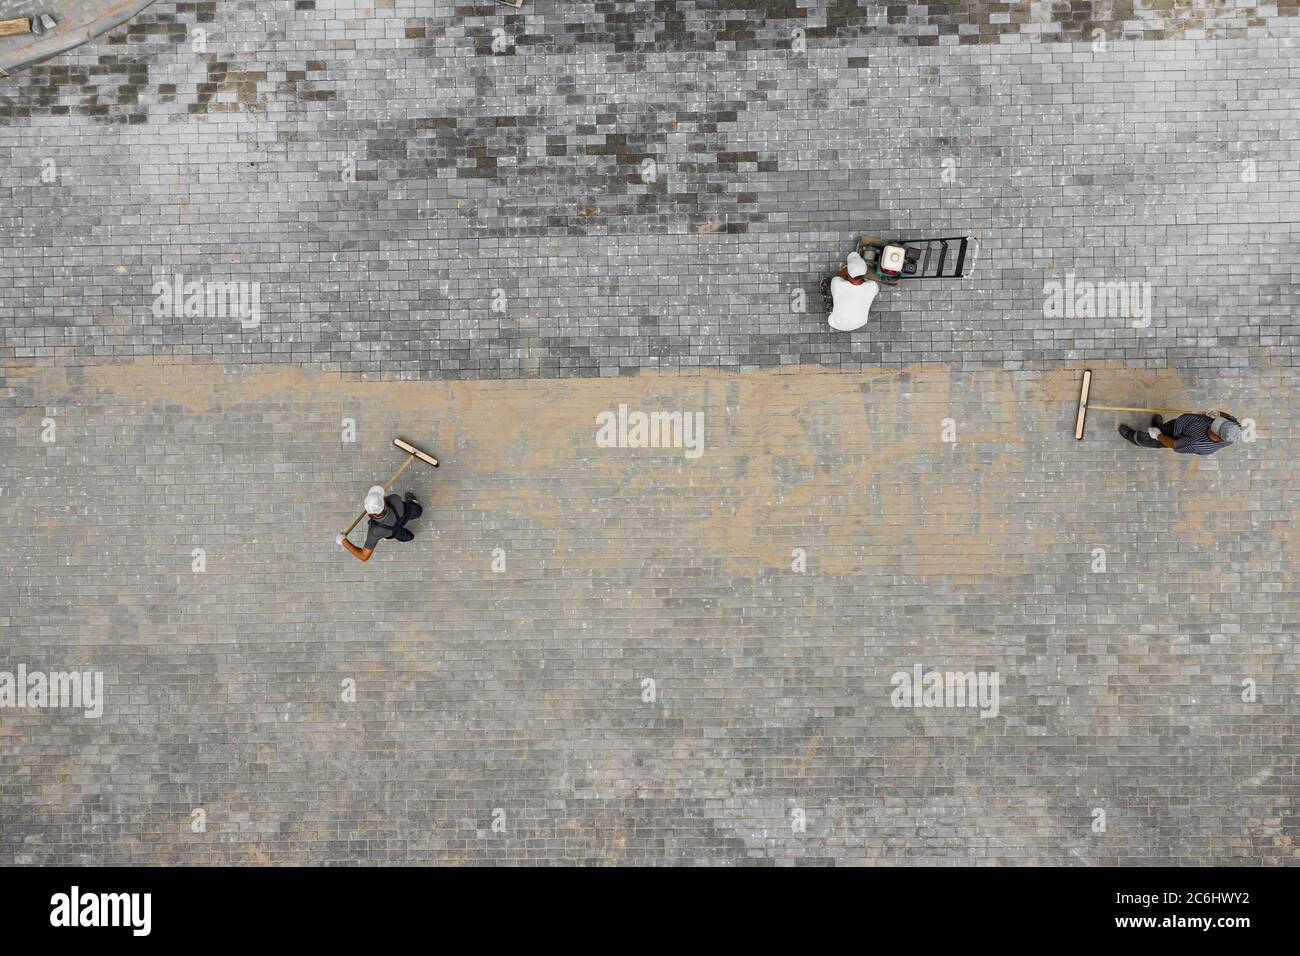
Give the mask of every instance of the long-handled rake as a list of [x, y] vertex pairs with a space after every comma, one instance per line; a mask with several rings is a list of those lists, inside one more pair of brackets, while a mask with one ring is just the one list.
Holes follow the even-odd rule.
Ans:
[[1092, 374], [1092, 370], [1085, 370], [1082, 384], [1076, 421], [1075, 438], [1079, 440], [1083, 439], [1087, 412], [1092, 409], [1115, 411], [1143, 412], [1175, 415], [1188, 414], [1208, 414], [1204, 412], [1182, 409], [1141, 407], [1102, 405], [1104, 404], [1089, 404], [1089, 396]]
[[[384, 486], [385, 494], [387, 492], [410, 463], [417, 458], [435, 467], [439, 465], [438, 460], [399, 438], [393, 438], [393, 444], [400, 449], [407, 452], [407, 458], [391, 477]], [[342, 534], [345, 539], [361, 520], [368, 514], [364, 509]]]

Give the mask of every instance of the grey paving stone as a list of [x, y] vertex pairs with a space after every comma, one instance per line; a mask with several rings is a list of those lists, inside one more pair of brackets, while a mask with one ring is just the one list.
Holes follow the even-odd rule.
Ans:
[[[166, 862], [1284, 864], [1296, 862], [1296, 468], [1297, 4], [1238, 10], [1200, 2], [1168, 12], [1133, 4], [530, 3], [514, 14], [494, 3], [158, 3], [123, 28], [0, 86], [0, 512], [16, 535], [0, 561], [0, 668], [102, 671], [105, 714], [0, 708], [0, 863]], [[971, 280], [883, 292], [863, 332], [832, 334], [819, 310], [819, 280], [865, 235], [976, 234], [981, 256]], [[1118, 439], [1114, 414], [1095, 411], [1084, 443], [1070, 438], [1079, 368], [1097, 370], [1096, 402], [1219, 405], [1257, 421], [1258, 438], [1206, 462], [1138, 452]], [[395, 468], [394, 434], [427, 443], [445, 461], [437, 473], [407, 473], [429, 508], [413, 543], [358, 565], [332, 545], [366, 486]], [[618, 406], [705, 414], [705, 452], [597, 447], [594, 416]], [[894, 707], [891, 676], [914, 666], [998, 674], [1000, 713]], [[156, 281], [257, 284], [257, 318], [154, 310]], [[1146, 324], [1119, 308], [1048, 316], [1048, 284], [1070, 278], [1151, 288]]]

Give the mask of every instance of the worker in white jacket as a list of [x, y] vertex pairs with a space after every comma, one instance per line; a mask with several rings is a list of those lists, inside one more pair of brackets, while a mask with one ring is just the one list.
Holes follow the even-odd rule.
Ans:
[[870, 306], [879, 291], [879, 284], [866, 277], [867, 265], [863, 257], [855, 251], [848, 255], [846, 265], [831, 280], [830, 287], [833, 303], [833, 307], [828, 319], [830, 327], [839, 331], [852, 331], [865, 326], [868, 321]]

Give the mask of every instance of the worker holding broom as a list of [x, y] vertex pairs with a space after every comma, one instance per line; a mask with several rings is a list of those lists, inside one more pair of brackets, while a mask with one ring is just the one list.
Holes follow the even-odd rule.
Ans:
[[[387, 491], [410, 464], [417, 459], [436, 468], [439, 463], [436, 458], [400, 438], [393, 438], [393, 444], [408, 456], [385, 485], [373, 485], [364, 498], [364, 509], [341, 534], [336, 536], [336, 543], [361, 561], [369, 561], [377, 541], [390, 538], [403, 542], [413, 540], [414, 535], [406, 526], [421, 516], [423, 507], [413, 493], [409, 492], [401, 499], [396, 494], [388, 495]], [[347, 536], [363, 518], [368, 518], [365, 546], [359, 548], [347, 540]]]
[[415, 534], [407, 528], [407, 524], [421, 516], [423, 507], [413, 493], [409, 492], [402, 498], [395, 494], [385, 495], [384, 486], [376, 485], [370, 488], [363, 503], [368, 517], [365, 545], [360, 548], [348, 541], [344, 534], [338, 535], [335, 542], [361, 561], [369, 561], [379, 540], [391, 538], [404, 542], [413, 540]]
[[1167, 423], [1160, 414], [1153, 415], [1149, 429], [1140, 432], [1125, 424], [1119, 425], [1119, 432], [1128, 441], [1137, 446], [1149, 448], [1171, 448], [1176, 452], [1185, 454], [1212, 455], [1239, 440], [1242, 434], [1240, 422], [1230, 414], [1221, 411], [1204, 414], [1185, 412]]

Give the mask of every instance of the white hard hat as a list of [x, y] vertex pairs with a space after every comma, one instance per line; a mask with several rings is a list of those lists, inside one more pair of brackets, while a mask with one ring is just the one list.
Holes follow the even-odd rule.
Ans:
[[385, 489], [381, 486], [377, 485], [371, 487], [368, 491], [365, 497], [365, 508], [368, 513], [376, 515], [381, 514], [385, 509]]
[[847, 273], [852, 278], [857, 278], [865, 275], [867, 271], [867, 266], [865, 261], [862, 256], [855, 251], [850, 253], [847, 258]]
[[1220, 415], [1211, 424], [1211, 431], [1223, 441], [1228, 444], [1234, 443], [1242, 437], [1242, 430], [1240, 425]]

